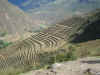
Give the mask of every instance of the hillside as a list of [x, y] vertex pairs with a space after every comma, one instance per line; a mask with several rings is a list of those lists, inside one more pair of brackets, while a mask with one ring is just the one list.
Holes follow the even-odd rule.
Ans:
[[33, 70], [29, 72], [20, 74], [21, 75], [68, 75], [66, 74], [71, 75], [99, 75], [100, 73], [100, 66], [99, 68], [100, 64], [100, 58], [93, 57], [90, 57], [86, 58], [82, 58], [74, 61], [70, 61], [61, 63], [57, 63], [53, 64], [51, 68], [49, 69], [34, 70]]
[[31, 17], [30, 17], [20, 9], [17, 7], [9, 3], [8, 4], [8, 0], [0, 0], [0, 32], [5, 32], [11, 34], [18, 34], [16, 33], [21, 34], [24, 32], [25, 32], [29, 31], [32, 27], [33, 29], [34, 30], [40, 26], [36, 25], [35, 21], [33, 21]]
[[[38, 3], [39, 1], [40, 8], [34, 8], [35, 4], [33, 3], [36, 3], [32, 1], [34, 1], [36, 0], [28, 0], [26, 3], [28, 2], [31, 7], [32, 6], [34, 7], [30, 9], [30, 8], [26, 10], [31, 17], [32, 15], [33, 19], [35, 15], [36, 19], [44, 20], [47, 26], [47, 24], [54, 24], [55, 24], [55, 23], [67, 18], [67, 19], [71, 16], [73, 15], [86, 13], [92, 10], [94, 10], [98, 8], [100, 8], [100, 1], [98, 0], [52, 0], [54, 1], [43, 5], [42, 6], [40, 1], [42, 0], [37, 0]], [[44, 0], [44, 2], [47, 1], [49, 0]], [[32, 2], [30, 2], [28, 1], [30, 1]], [[26, 4], [25, 6], [27, 6]]]
[[[99, 56], [98, 49], [99, 51], [98, 42], [100, 41], [96, 40], [98, 41], [95, 40], [100, 38], [99, 37], [98, 35], [100, 32], [99, 26], [100, 16], [100, 9], [99, 9], [89, 13], [79, 16], [75, 16], [69, 19], [50, 27], [46, 29], [42, 30], [39, 32], [35, 34], [33, 34], [29, 37], [21, 41], [17, 41], [17, 42], [11, 45], [6, 48], [0, 50], [0, 71], [2, 75], [13, 74], [13, 75], [19, 73], [20, 72], [24, 72], [29, 70], [33, 68], [35, 69], [38, 68], [42, 67], [46, 65], [50, 65], [56, 62], [60, 62], [64, 61], [73, 60], [79, 57], [92, 56]], [[90, 43], [95, 50], [96, 48], [95, 52], [94, 49], [91, 53], [91, 51], [92, 50], [90, 46], [89, 48]], [[92, 42], [87, 42], [92, 40], [94, 40], [92, 44]], [[87, 44], [89, 46], [88, 47], [86, 46]], [[96, 46], [94, 45], [97, 44]], [[82, 55], [81, 53], [82, 50]], [[82, 40], [81, 38], [82, 36]], [[93, 47], [92, 45], [93, 43]], [[85, 42], [87, 43], [84, 43]], [[13, 73], [14, 71], [14, 74]]]
[[100, 16], [100, 13], [99, 15], [100, 10], [98, 9], [93, 12], [89, 13], [79, 16], [75, 16], [67, 20], [62, 20], [64, 21], [57, 23], [60, 25], [66, 25], [73, 28], [73, 31], [71, 33], [73, 34], [69, 37], [71, 38], [74, 40], [70, 40], [75, 43], [76, 41], [76, 43], [83, 42], [91, 40], [95, 40], [100, 38], [100, 21], [99, 23], [100, 19], [99, 20]]

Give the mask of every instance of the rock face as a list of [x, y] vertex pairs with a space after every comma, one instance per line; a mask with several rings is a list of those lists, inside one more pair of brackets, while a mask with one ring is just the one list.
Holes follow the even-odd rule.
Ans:
[[14, 6], [11, 4], [7, 2], [9, 1], [5, 0], [0, 0], [0, 31], [6, 31], [6, 32], [15, 34], [16, 32], [21, 33], [25, 32], [25, 30], [27, 30], [31, 28], [32, 26], [33, 28], [34, 30], [36, 26], [35, 24], [34, 26], [34, 23], [32, 19], [25, 13], [21, 10], [15, 6]]
[[100, 75], [100, 58], [90, 57], [87, 58], [79, 59], [75, 61], [71, 61], [62, 63], [59, 63], [53, 64], [51, 69], [47, 70], [38, 70], [29, 72], [25, 74], [19, 74], [22, 75]]

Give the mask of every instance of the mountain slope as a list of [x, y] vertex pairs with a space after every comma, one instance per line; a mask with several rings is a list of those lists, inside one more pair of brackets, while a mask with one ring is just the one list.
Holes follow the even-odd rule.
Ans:
[[[41, 19], [42, 21], [42, 19], [46, 21], [46, 24], [54, 24], [55, 22], [59, 22], [59, 21], [64, 19], [67, 18], [68, 20], [69, 16], [70, 16], [78, 14], [86, 13], [92, 10], [94, 10], [98, 8], [100, 8], [100, 1], [98, 0], [55, 0], [55, 1], [40, 7], [40, 8], [31, 9], [27, 10], [28, 14], [34, 18], [35, 15], [37, 19]], [[34, 2], [29, 4], [32, 5], [33, 4], [34, 6]]]
[[9, 1], [5, 0], [0, 0], [0, 31], [4, 31], [10, 33], [10, 34], [21, 33], [25, 32], [25, 30], [29, 30], [32, 26], [34, 31], [35, 27], [36, 29], [37, 27], [31, 17], [30, 17], [25, 13], [17, 7], [7, 2]]
[[[95, 12], [92, 12], [83, 16], [84, 15], [80, 16], [77, 16], [70, 19], [66, 21], [66, 23], [64, 22], [48, 28], [48, 29], [43, 30], [38, 33], [34, 35], [32, 35], [24, 40], [16, 42], [16, 43], [0, 51], [0, 71], [6, 73], [5, 71], [9, 72], [10, 70], [10, 73], [20, 69], [20, 70], [24, 68], [24, 70], [28, 68], [29, 67], [40, 65], [43, 65], [49, 61], [50, 61], [49, 59], [49, 55], [53, 56], [49, 53], [55, 53], [56, 50], [58, 52], [60, 48], [64, 46], [64, 45], [69, 42], [67, 41], [73, 40], [77, 36], [83, 33], [84, 33], [85, 29], [86, 31], [88, 27], [90, 31], [92, 29], [92, 32], [95, 32], [96, 30], [92, 28], [94, 28], [95, 27], [100, 28], [100, 27], [97, 26], [99, 26], [100, 18], [100, 10], [96, 10]], [[100, 32], [100, 31], [98, 28], [97, 30], [97, 32]], [[88, 35], [90, 35], [89, 33]]]
[[25, 11], [30, 10], [28, 9], [33, 9], [41, 7], [41, 5], [45, 5], [51, 2], [56, 1], [54, 0], [8, 0], [9, 2], [15, 5], [17, 5], [17, 6]]

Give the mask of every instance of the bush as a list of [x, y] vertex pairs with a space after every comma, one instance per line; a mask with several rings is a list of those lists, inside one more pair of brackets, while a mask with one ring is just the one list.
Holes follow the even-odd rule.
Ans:
[[2, 40], [0, 40], [0, 49], [3, 48], [4, 48], [11, 44], [11, 42], [6, 42]]

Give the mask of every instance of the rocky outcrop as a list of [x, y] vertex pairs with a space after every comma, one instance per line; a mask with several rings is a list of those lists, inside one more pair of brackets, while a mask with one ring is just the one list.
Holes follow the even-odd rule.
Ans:
[[45, 70], [38, 70], [29, 72], [24, 74], [19, 74], [22, 75], [100, 75], [100, 58], [93, 57], [89, 57], [87, 58], [79, 59], [75, 61], [71, 61], [60, 63], [56, 63], [51, 66], [51, 69]]

